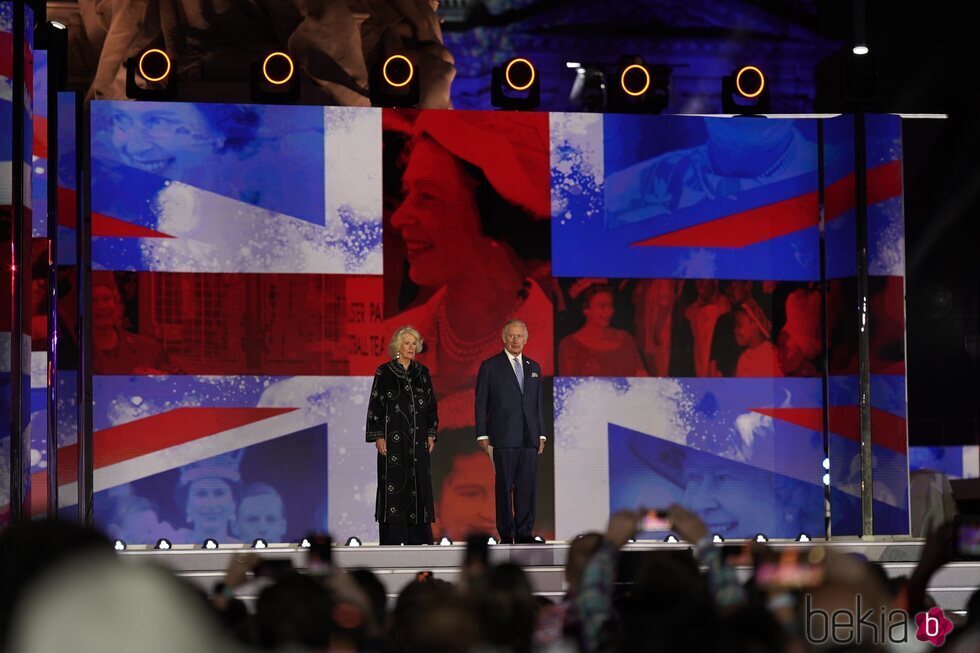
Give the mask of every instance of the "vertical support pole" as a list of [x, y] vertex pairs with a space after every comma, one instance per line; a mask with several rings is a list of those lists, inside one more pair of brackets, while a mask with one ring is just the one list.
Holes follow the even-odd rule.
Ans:
[[47, 231], [49, 244], [48, 311], [47, 333], [48, 337], [47, 394], [46, 398], [47, 422], [46, 442], [48, 467], [47, 486], [47, 513], [50, 518], [57, 518], [59, 501], [58, 466], [59, 423], [58, 418], [58, 304], [59, 216], [58, 187], [59, 165], [59, 111], [58, 94], [63, 88], [67, 73], [67, 29], [61, 24], [49, 23], [44, 26], [48, 57], [47, 96], [47, 150], [48, 154], [47, 195]]
[[870, 393], [870, 353], [869, 312], [868, 221], [866, 165], [866, 126], [864, 113], [859, 111], [855, 116], [855, 196], [856, 218], [858, 313], [859, 394], [860, 438], [862, 536], [874, 535], [873, 512], [873, 460]]
[[77, 192], [76, 211], [76, 245], [78, 308], [78, 335], [79, 357], [76, 404], [78, 429], [77, 490], [79, 523], [90, 526], [93, 522], [93, 456], [92, 417], [92, 383], [91, 366], [92, 356], [91, 313], [91, 243], [90, 158], [88, 104], [80, 97], [76, 100], [76, 132], [77, 136], [76, 177]]
[[[823, 432], [823, 449], [825, 460], [830, 458], [830, 418], [830, 346], [828, 328], [827, 285], [827, 259], [825, 217], [825, 164], [824, 121], [820, 118], [817, 122], [817, 144], [818, 166], [819, 246], [821, 302], [821, 332], [823, 373], [822, 378]], [[825, 511], [825, 532], [828, 539], [832, 536], [830, 514]], [[824, 485], [824, 498], [826, 506], [831, 506], [830, 485]]]
[[24, 370], [30, 370], [30, 352], [28, 347], [26, 362], [24, 348], [26, 325], [24, 306], [25, 288], [30, 285], [29, 273], [30, 227], [25, 228], [25, 148], [29, 146], [25, 141], [25, 117], [24, 106], [26, 98], [25, 80], [25, 49], [26, 5], [22, 2], [13, 2], [12, 52], [11, 181], [11, 308], [10, 363], [10, 515], [11, 523], [16, 524], [30, 519], [29, 499], [30, 487], [30, 452], [29, 431], [25, 434], [25, 419], [29, 414], [29, 387], [24, 387]]

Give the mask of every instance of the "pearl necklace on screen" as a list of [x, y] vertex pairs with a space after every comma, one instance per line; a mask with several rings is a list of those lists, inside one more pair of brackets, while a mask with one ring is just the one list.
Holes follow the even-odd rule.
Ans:
[[[750, 177], [746, 177], [742, 179], [751, 179], [759, 183], [772, 177], [782, 170], [790, 160], [792, 151], [796, 148], [798, 139], [797, 135], [793, 134], [786, 146], [777, 158], [768, 168], [757, 175]], [[698, 165], [692, 166], [697, 176], [697, 180], [703, 188], [710, 191], [715, 198], [721, 196], [718, 190], [720, 182], [713, 184], [707, 179], [709, 174], [723, 179], [730, 178], [715, 171], [709, 154], [706, 149], [702, 154], [707, 172]]]
[[[445, 300], [439, 305], [436, 317], [437, 334], [440, 352], [457, 361], [464, 362], [476, 360], [489, 350], [495, 348], [495, 344], [503, 349], [503, 342], [498, 328], [496, 327], [486, 335], [474, 340], [463, 339], [454, 332], [449, 322]], [[532, 281], [526, 279], [523, 283], [520, 291], [518, 291], [516, 300], [509, 314], [513, 315], [529, 296]]]

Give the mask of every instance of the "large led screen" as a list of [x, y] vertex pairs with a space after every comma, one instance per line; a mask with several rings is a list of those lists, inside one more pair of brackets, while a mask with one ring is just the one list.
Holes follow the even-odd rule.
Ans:
[[[545, 450], [539, 462], [536, 533], [561, 538], [599, 528], [616, 508], [686, 503], [724, 537], [824, 535], [826, 495], [837, 498], [843, 514], [852, 508], [850, 427], [835, 427], [854, 407], [846, 381], [824, 401], [826, 379], [854, 375], [852, 254], [853, 174], [845, 127], [794, 120], [96, 102], [92, 103], [94, 371], [96, 378], [98, 520], [118, 532], [149, 541], [159, 532], [190, 543], [211, 531], [230, 541], [248, 541], [260, 511], [275, 537], [292, 538], [305, 529], [328, 528], [337, 536], [377, 541], [375, 448], [363, 440], [370, 383], [395, 328], [410, 324], [420, 331], [439, 406], [440, 437], [432, 457], [435, 533], [458, 539], [475, 530], [494, 530], [493, 468], [474, 433], [474, 384], [481, 361], [502, 351], [502, 324], [515, 317], [528, 324], [527, 356], [541, 365], [546, 387]], [[902, 207], [886, 168], [878, 177], [887, 211], [873, 222], [879, 265], [890, 270], [877, 288], [882, 365], [899, 365], [905, 357], [888, 345], [902, 301], [891, 279], [903, 265], [892, 242]], [[906, 461], [904, 432], [880, 416], [878, 510], [883, 529], [907, 529], [907, 489], [896, 478]], [[904, 394], [885, 382], [875, 405], [886, 415], [904, 414]], [[208, 522], [190, 486], [210, 478]], [[828, 456], [834, 484], [824, 485]]]

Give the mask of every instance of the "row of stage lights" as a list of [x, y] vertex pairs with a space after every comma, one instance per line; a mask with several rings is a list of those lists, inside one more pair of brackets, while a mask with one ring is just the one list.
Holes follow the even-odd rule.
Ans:
[[[174, 546], [167, 538], [160, 538], [156, 543], [153, 548], [157, 550], [171, 550]], [[220, 545], [215, 539], [207, 538], [199, 548], [207, 550], [217, 550]], [[251, 545], [251, 549], [264, 549], [269, 548], [269, 542], [259, 537]], [[351, 547], [362, 547], [362, 541], [356, 537], [349, 537], [344, 546]], [[122, 540], [118, 539], [114, 542], [115, 551], [125, 551], [129, 546]], [[769, 538], [761, 533], [750, 539], [756, 542], [764, 543], [769, 542]], [[680, 543], [679, 539], [673, 534], [669, 534], [662, 540], [666, 543]], [[443, 536], [439, 542], [439, 546], [451, 546], [455, 544], [450, 538]], [[301, 548], [311, 548], [311, 538], [304, 538], [297, 544]], [[812, 539], [805, 533], [801, 533], [794, 541], [808, 543]], [[725, 539], [720, 535], [716, 534], [712, 536], [713, 543], [724, 543]], [[488, 540], [487, 545], [498, 545], [497, 539], [491, 536]], [[544, 540], [539, 537], [535, 537], [536, 543], [544, 543]], [[631, 543], [636, 542], [635, 538], [631, 539]]]
[[[172, 542], [165, 538], [159, 538], [153, 548], [157, 550], [171, 550], [173, 546]], [[207, 550], [215, 550], [220, 547], [220, 543], [212, 538], [206, 538], [199, 548]], [[251, 549], [266, 549], [270, 547], [267, 540], [258, 537], [251, 543]], [[345, 547], [362, 547], [362, 541], [356, 537], [349, 537], [346, 542]], [[125, 551], [128, 547], [127, 543], [120, 539], [114, 541], [114, 550], [119, 551]], [[305, 537], [297, 544], [299, 548], [309, 548], [312, 546], [310, 537]], [[443, 536], [438, 544], [442, 546], [453, 546], [453, 542], [450, 538]], [[492, 535], [488, 540], [487, 545], [495, 545], [499, 542]], [[536, 541], [540, 543], [545, 541], [539, 537], [535, 537]]]
[[[614, 76], [616, 84], [607, 89], [605, 72], [600, 67], [570, 62], [566, 65], [576, 70], [577, 77], [572, 93], [587, 110], [608, 110], [627, 113], [661, 113], [668, 103], [670, 67], [643, 63], [634, 59], [619, 65]], [[540, 105], [540, 75], [531, 60], [516, 56], [491, 70], [491, 103], [494, 107], [513, 110], [532, 110]], [[172, 60], [166, 52], [158, 48], [150, 48], [127, 61], [126, 95], [133, 99], [164, 100], [176, 98], [177, 81]], [[400, 53], [386, 58], [370, 75], [371, 105], [383, 107], [415, 107], [421, 101], [417, 71], [410, 58]], [[300, 88], [296, 65], [288, 54], [276, 50], [250, 66], [250, 88], [253, 101], [263, 103], [292, 103], [299, 100]], [[769, 112], [769, 90], [765, 76], [758, 67], [749, 65], [736, 69], [722, 79], [722, 104], [724, 113], [741, 114], [760, 114]]]
[[[126, 94], [130, 99], [151, 100], [167, 100], [175, 98], [177, 94], [177, 81], [172, 60], [166, 52], [158, 48], [151, 48], [142, 52], [139, 56], [128, 59], [126, 63]], [[252, 62], [250, 69], [250, 82], [253, 101], [269, 103], [282, 102], [287, 103], [299, 100], [299, 86], [295, 63], [288, 54], [278, 51], [268, 53], [261, 62]]]
[[[314, 539], [323, 542], [331, 542], [327, 536], [319, 536], [315, 535], [305, 537], [296, 544], [300, 548], [311, 548]], [[169, 539], [163, 538], [159, 538], [156, 542], [153, 548], [157, 550], [169, 550], [173, 549], [173, 544]], [[206, 538], [200, 546], [201, 549], [210, 550], [215, 550], [220, 547], [220, 543], [216, 540], [212, 538]], [[251, 549], [267, 549], [270, 545], [268, 541], [262, 538], [256, 538], [251, 545]], [[126, 542], [117, 538], [114, 542], [114, 549], [117, 551], [123, 551], [127, 550], [128, 546]], [[358, 537], [351, 537], [346, 541], [346, 546], [358, 547], [362, 545]]]

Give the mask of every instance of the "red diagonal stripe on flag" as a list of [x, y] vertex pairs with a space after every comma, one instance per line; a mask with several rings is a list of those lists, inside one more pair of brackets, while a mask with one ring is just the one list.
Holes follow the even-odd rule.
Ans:
[[874, 444], [879, 444], [893, 451], [903, 454], [907, 453], [907, 430], [905, 418], [883, 410], [872, 408], [871, 413], [872, 438]]
[[[134, 458], [213, 435], [225, 431], [297, 410], [296, 408], [267, 407], [183, 407], [98, 431], [93, 434], [93, 468], [98, 469]], [[70, 470], [74, 469], [77, 453], [76, 444], [59, 449], [59, 470], [65, 460]]]
[[0, 75], [12, 79], [13, 63], [13, 37], [12, 33], [6, 32], [0, 32]]
[[[898, 415], [872, 407], [871, 412], [872, 440], [874, 444], [904, 455], [907, 451], [906, 420]], [[792, 423], [807, 429], [819, 432], [823, 432], [823, 410], [819, 408], [752, 408], [753, 412]], [[831, 432], [850, 440], [860, 443], [860, 415], [858, 406], [831, 406], [829, 416], [829, 427]]]
[[[741, 248], [802, 230], [818, 224], [819, 197], [816, 191], [767, 205], [747, 210], [636, 242], [634, 246]], [[901, 194], [901, 160], [877, 166], [867, 172], [868, 203], [873, 204]], [[828, 222], [855, 207], [855, 177], [851, 174], [829, 185], [825, 193], [825, 215]]]
[[[93, 468], [97, 470], [114, 464], [190, 442], [297, 410], [289, 407], [186, 407], [150, 416], [98, 431], [93, 434]], [[59, 486], [77, 481], [77, 444], [58, 448], [58, 468]], [[41, 472], [32, 475], [32, 513], [36, 508], [42, 512], [46, 509], [47, 472]]]
[[[868, 205], [872, 205], [900, 195], [902, 191], [902, 160], [897, 160], [876, 167], [869, 170], [867, 176], [867, 185]], [[855, 176], [851, 174], [827, 187], [825, 195], [825, 215], [828, 222], [855, 208]]]
[[47, 158], [48, 153], [47, 146], [47, 116], [33, 115], [33, 148], [32, 155], [41, 158]]
[[[0, 76], [6, 77], [12, 80], [13, 76], [13, 34], [8, 32], [0, 32], [0, 64]], [[24, 46], [24, 60], [26, 65], [32, 65], [33, 57], [33, 53], [29, 45], [25, 41]], [[33, 97], [33, 88], [29, 86], [25, 89], [29, 95]], [[32, 78], [26, 81], [31, 82]]]
[[[167, 234], [93, 211], [92, 216], [92, 236], [131, 238], [174, 238]], [[74, 207], [76, 200], [76, 191], [59, 185], [58, 190], [59, 207]], [[74, 211], [65, 211], [59, 210], [59, 225], [73, 229], [76, 229], [76, 220]]]
[[751, 209], [660, 235], [633, 244], [636, 246], [739, 248], [801, 230], [818, 224], [818, 193], [812, 192], [771, 204]]
[[872, 205], [902, 194], [902, 160], [898, 159], [876, 167], [868, 171], [867, 184], [868, 205]]

